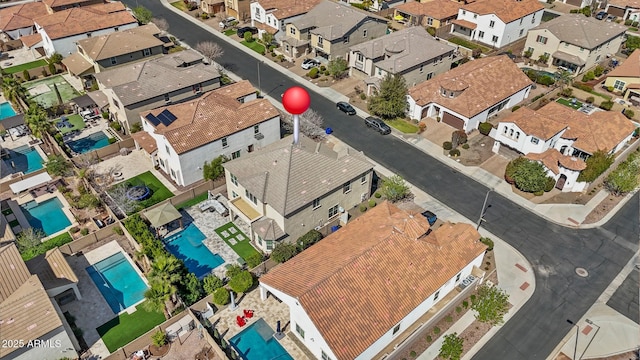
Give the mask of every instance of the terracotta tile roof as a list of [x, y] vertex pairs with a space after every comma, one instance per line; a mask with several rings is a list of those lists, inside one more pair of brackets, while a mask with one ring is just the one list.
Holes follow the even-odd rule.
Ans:
[[[532, 84], [530, 79], [505, 55], [487, 57], [470, 61], [409, 89], [409, 94], [419, 106], [424, 106], [430, 103], [436, 103], [467, 117], [471, 117], [487, 109]], [[454, 85], [464, 90], [458, 96], [451, 98], [441, 95], [441, 86], [450, 88]], [[491, 87], [491, 91], [487, 91], [487, 86]]]
[[536, 12], [544, 9], [544, 6], [537, 0], [480, 0], [469, 4], [463, 5], [461, 8], [470, 12], [481, 15], [494, 14], [505, 23], [509, 23]]
[[417, 2], [408, 2], [395, 7], [396, 9], [414, 16], [425, 16], [440, 20], [457, 16], [459, 10], [462, 5], [458, 2], [450, 0], [434, 0], [422, 3], [415, 1]]
[[272, 26], [256, 21], [254, 24], [255, 27], [261, 30], [263, 30], [273, 35], [274, 34], [279, 31], [278, 30], [278, 29], [272, 27]]
[[542, 23], [531, 31], [546, 29], [561, 41], [565, 42], [588, 49], [593, 49], [607, 42], [613, 38], [619, 36], [627, 31], [627, 27], [613, 22], [605, 22], [598, 20], [593, 17], [586, 17], [581, 14], [563, 14], [563, 15]]
[[118, 1], [111, 1], [103, 3], [95, 4], [83, 7], [86, 9], [89, 9], [98, 8], [99, 11], [107, 13], [112, 13], [126, 10], [126, 6], [122, 2]]
[[78, 279], [75, 273], [66, 260], [59, 248], [55, 248], [26, 262], [26, 265], [32, 274], [37, 274], [44, 285], [45, 289], [49, 289], [78, 282]]
[[131, 136], [137, 144], [149, 154], [153, 154], [157, 149], [157, 142], [148, 132], [144, 131], [139, 131], [131, 134]]
[[37, 33], [34, 34], [22, 36], [20, 38], [21, 41], [25, 47], [30, 48], [42, 42], [42, 38], [41, 34]]
[[515, 124], [527, 134], [534, 136], [546, 141], [566, 128], [567, 124], [554, 118], [551, 118], [526, 107], [522, 107], [504, 118], [501, 122], [511, 122]]
[[541, 153], [530, 153], [524, 156], [532, 160], [541, 162], [550, 170], [555, 174], [560, 174], [559, 166], [576, 171], [580, 171], [586, 169], [586, 163], [582, 159], [574, 157], [562, 155], [557, 149], [551, 148]]
[[242, 103], [237, 98], [257, 92], [246, 79], [237, 83], [214, 90], [193, 101], [163, 107], [142, 113], [142, 117], [149, 114], [157, 115], [164, 110], [168, 110], [178, 118], [168, 126], [162, 124], [156, 125], [156, 133], [164, 135], [178, 155], [187, 152], [204, 145], [279, 116], [279, 111], [266, 99], [259, 99]]
[[52, 8], [54, 7], [67, 6], [77, 4], [79, 4], [80, 7], [82, 3], [88, 2], [88, 0], [43, 0], [43, 2], [47, 5]]
[[6, 299], [29, 279], [31, 275], [27, 267], [21, 257], [16, 246], [12, 244], [0, 247], [0, 301], [4, 301]]
[[84, 58], [84, 56], [77, 52], [75, 52], [62, 60], [62, 62], [67, 68], [71, 73], [77, 76], [81, 75], [94, 67], [91, 63]]
[[71, 36], [129, 24], [137, 23], [137, 21], [128, 11], [122, 11], [112, 12], [108, 4], [79, 8], [73, 8], [36, 18], [34, 22], [43, 27], [50, 39], [57, 39]]
[[372, 164], [367, 161], [361, 153], [349, 148], [336, 152], [323, 143], [317, 143], [301, 135], [299, 145], [294, 145], [291, 138], [284, 138], [259, 150], [223, 164], [226, 169], [236, 176], [239, 182], [262, 202], [270, 205], [275, 211], [284, 216], [312, 203], [314, 199], [340, 188], [347, 182], [359, 177], [372, 169]]
[[610, 0], [608, 1], [609, 5], [614, 5], [620, 7], [626, 7], [631, 8], [640, 9], [640, 0]]
[[34, 27], [34, 19], [48, 14], [47, 6], [40, 2], [33, 2], [29, 3], [21, 4], [0, 9], [0, 30], [7, 32], [13, 30], [30, 27]]
[[465, 28], [471, 29], [475, 29], [477, 28], [477, 24], [467, 20], [461, 19], [455, 19], [450, 22], [452, 23], [461, 26]]
[[114, 32], [106, 35], [98, 36], [80, 40], [76, 43], [84, 50], [86, 55], [95, 61], [98, 61], [147, 49], [161, 46], [165, 43], [153, 35], [161, 33], [155, 24], [149, 24], [127, 30]]
[[447, 223], [425, 236], [429, 226], [425, 218], [418, 214], [410, 214], [385, 201], [287, 262], [276, 267], [260, 278], [260, 282], [282, 291], [298, 300], [338, 359], [354, 359], [453, 277], [474, 259], [484, 253], [486, 246], [479, 242], [480, 235], [472, 225]]
[[[25, 281], [21, 285], [13, 294], [0, 303], [0, 333], [3, 339], [17, 339], [24, 340], [25, 343], [39, 338], [62, 326], [62, 322], [37, 275], [32, 275]], [[8, 347], [2, 346], [0, 349], [0, 358], [4, 357], [18, 349], [17, 347]]]
[[321, 0], [281, 0], [259, 0], [257, 1], [266, 12], [271, 12], [277, 19], [281, 20], [306, 13], [320, 2]]
[[635, 49], [624, 62], [615, 68], [606, 75], [608, 77], [640, 77], [640, 49]]

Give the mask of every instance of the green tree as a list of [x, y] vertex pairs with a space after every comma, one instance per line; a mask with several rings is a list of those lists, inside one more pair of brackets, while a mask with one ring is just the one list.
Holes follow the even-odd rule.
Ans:
[[25, 99], [27, 92], [25, 88], [21, 84], [17, 82], [15, 78], [9, 76], [5, 76], [2, 80], [2, 88], [4, 97], [9, 101], [15, 105], [21, 110], [23, 111], [25, 110], [22, 103], [19, 99]]
[[247, 270], [243, 270], [230, 279], [228, 285], [234, 292], [239, 293], [244, 293], [252, 287], [254, 283], [253, 275]]
[[41, 229], [31, 227], [23, 230], [17, 237], [17, 244], [18, 250], [22, 253], [37, 246], [41, 244], [43, 239], [45, 235]]
[[259, 265], [263, 262], [263, 255], [260, 253], [255, 253], [245, 258], [248, 267], [251, 269]]
[[152, 18], [152, 14], [151, 11], [146, 8], [141, 6], [137, 6], [132, 9], [133, 14], [136, 19], [137, 19], [139, 23], [144, 24], [146, 24], [150, 22]]
[[271, 253], [271, 259], [279, 263], [283, 263], [287, 261], [293, 257], [297, 254], [297, 250], [295, 245], [293, 244], [281, 242], [276, 245]]
[[153, 311], [162, 312], [165, 316], [165, 318], [169, 318], [169, 313], [166, 304], [176, 289], [170, 284], [168, 282], [152, 279], [149, 284], [150, 288], [145, 291], [144, 296], [146, 300], [143, 304], [144, 309], [148, 311]]
[[60, 54], [56, 52], [57, 53], [52, 54], [52, 56], [47, 59], [47, 62], [50, 64], [61, 64], [63, 59], [63, 56]]
[[439, 353], [439, 357], [446, 359], [453, 360], [460, 360], [463, 350], [463, 345], [464, 341], [456, 332], [444, 336], [444, 340]]
[[204, 291], [208, 294], [212, 294], [218, 289], [224, 286], [224, 284], [222, 280], [215, 275], [211, 274], [204, 277], [203, 282], [203, 287]]
[[532, 192], [532, 193], [544, 191], [547, 183], [547, 176], [543, 165], [536, 161], [527, 160], [520, 163], [513, 174], [513, 179], [517, 188], [525, 192]]
[[555, 73], [556, 80], [559, 85], [560, 85], [561, 91], [563, 90], [572, 83], [573, 78], [572, 73], [566, 70], [564, 70], [558, 69]]
[[230, 295], [229, 290], [223, 287], [216, 289], [213, 294], [213, 302], [216, 304], [221, 305], [225, 305], [229, 303], [230, 301]]
[[140, 123], [135, 123], [130, 126], [130, 133], [134, 133], [138, 132], [142, 130], [142, 124]]
[[57, 176], [65, 176], [69, 174], [71, 169], [71, 165], [64, 156], [60, 155], [50, 155], [45, 165], [46, 170], [51, 174]]
[[635, 152], [625, 161], [618, 165], [616, 169], [609, 174], [605, 180], [605, 187], [614, 195], [620, 196], [632, 191], [639, 185], [640, 163], [640, 156], [638, 152]]
[[333, 59], [328, 63], [327, 68], [331, 76], [335, 79], [339, 79], [343, 78], [346, 74], [348, 69], [348, 64], [345, 59], [341, 57], [336, 57], [338, 58]]
[[246, 31], [245, 33], [244, 31], [243, 37], [245, 42], [249, 43], [254, 41], [253, 35], [250, 31]]
[[204, 293], [203, 288], [202, 282], [197, 278], [195, 274], [189, 272], [185, 276], [181, 281], [182, 289], [181, 296], [187, 306], [191, 305], [201, 299]]
[[274, 39], [274, 35], [266, 31], [262, 33], [262, 40], [264, 44], [268, 46], [271, 45]]
[[483, 284], [478, 288], [476, 298], [472, 303], [471, 307], [476, 313], [476, 319], [481, 322], [489, 324], [493, 326], [502, 324], [504, 321], [503, 317], [509, 309], [509, 295], [504, 291], [494, 286], [490, 286]]
[[405, 79], [400, 75], [393, 75], [387, 74], [380, 84], [380, 91], [369, 97], [368, 108], [372, 113], [385, 119], [391, 119], [404, 116], [406, 105], [406, 101], [407, 87]]
[[382, 181], [382, 187], [380, 191], [384, 197], [388, 200], [392, 202], [396, 202], [406, 198], [410, 194], [410, 190], [404, 179], [399, 175], [394, 175]]
[[595, 180], [605, 171], [612, 165], [615, 159], [612, 154], [607, 154], [605, 151], [599, 150], [592, 154], [586, 161], [586, 168], [580, 172], [577, 181], [582, 182], [591, 182]]
[[43, 107], [36, 103], [32, 103], [29, 108], [25, 114], [25, 122], [29, 127], [33, 135], [43, 140], [43, 142], [49, 146], [51, 146], [50, 140], [48, 134], [51, 130], [51, 125], [46, 111]]
[[180, 271], [183, 265], [179, 259], [172, 255], [163, 255], [155, 258], [153, 264], [152, 262], [151, 270], [149, 275], [150, 279], [157, 279], [155, 280], [166, 282], [172, 285], [179, 283], [181, 276]]
[[640, 37], [634, 36], [629, 36], [628, 34], [625, 44], [626, 49], [627, 49], [632, 52], [633, 51], [638, 48], [640, 48]]
[[243, 268], [235, 263], [227, 268], [225, 275], [230, 279], [236, 276], [242, 272], [243, 270]]
[[224, 168], [222, 164], [228, 160], [224, 155], [220, 155], [214, 159], [210, 162], [205, 161], [203, 168], [203, 176], [205, 180], [216, 180], [224, 176]]

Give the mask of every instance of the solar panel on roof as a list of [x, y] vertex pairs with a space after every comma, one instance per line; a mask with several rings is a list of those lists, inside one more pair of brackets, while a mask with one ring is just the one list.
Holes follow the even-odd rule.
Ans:
[[162, 111], [162, 115], [163, 114], [172, 122], [176, 120], [178, 118], [173, 114], [167, 109], [166, 109]]
[[157, 117], [163, 125], [168, 126], [173, 122], [168, 118], [164, 112], [160, 112]]
[[150, 113], [146, 115], [145, 118], [151, 122], [153, 126], [156, 126], [160, 124], [160, 123], [159, 119], [154, 116], [154, 115]]

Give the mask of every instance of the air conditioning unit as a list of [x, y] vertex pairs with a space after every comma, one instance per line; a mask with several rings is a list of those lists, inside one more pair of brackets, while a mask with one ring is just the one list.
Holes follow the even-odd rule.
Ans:
[[460, 288], [465, 288], [470, 285], [472, 284], [475, 279], [475, 276], [471, 275], [470, 275], [469, 276], [462, 280], [460, 286], [462, 287]]

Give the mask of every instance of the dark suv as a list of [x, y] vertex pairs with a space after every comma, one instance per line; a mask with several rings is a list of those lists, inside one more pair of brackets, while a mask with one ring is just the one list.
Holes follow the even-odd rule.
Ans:
[[391, 133], [391, 128], [382, 120], [381, 119], [369, 116], [365, 118], [365, 125], [370, 128], [372, 128], [379, 132], [383, 135], [386, 135]]
[[254, 35], [258, 33], [258, 29], [255, 27], [242, 27], [237, 30], [237, 34], [240, 38], [244, 38], [244, 36], [245, 32], [249, 32]]

